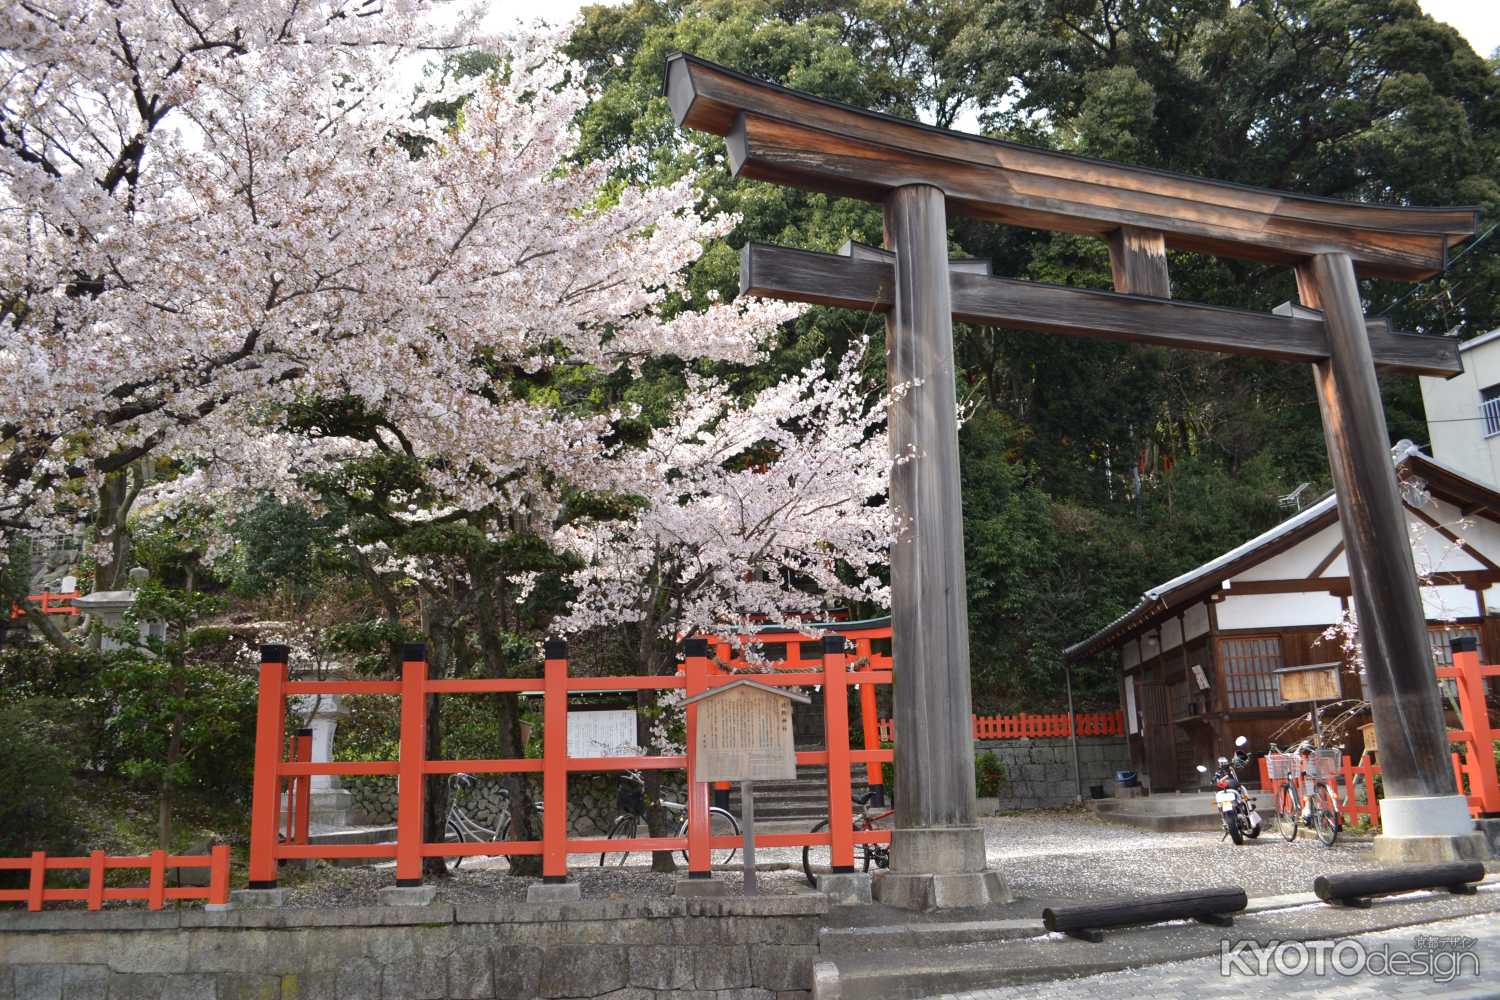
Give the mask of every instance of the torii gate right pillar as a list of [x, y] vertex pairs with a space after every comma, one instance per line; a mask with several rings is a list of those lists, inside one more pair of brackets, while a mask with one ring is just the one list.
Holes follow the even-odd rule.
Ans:
[[1456, 787], [1422, 604], [1406, 521], [1393, 471], [1386, 424], [1351, 258], [1342, 252], [1316, 255], [1296, 270], [1302, 304], [1323, 309], [1331, 356], [1313, 367], [1365, 662], [1365, 688], [1379, 740], [1383, 788], [1381, 805], [1382, 835], [1375, 840], [1375, 856], [1386, 861], [1482, 860], [1488, 856], [1483, 835], [1475, 831], [1466, 800]]

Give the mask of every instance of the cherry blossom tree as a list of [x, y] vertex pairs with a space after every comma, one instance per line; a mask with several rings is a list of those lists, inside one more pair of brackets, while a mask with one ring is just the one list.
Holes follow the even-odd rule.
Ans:
[[[262, 0], [185, 5], [159, 0], [28, 0], [10, 4], [0, 34], [0, 349], [0, 531], [25, 531], [98, 495], [116, 513], [99, 531], [101, 575], [114, 575], [120, 547], [112, 539], [141, 483], [112, 489], [141, 457], [164, 451], [189, 462], [232, 464], [257, 424], [297, 397], [340, 396], [419, 418], [382, 432], [386, 443], [417, 453], [466, 455], [485, 476], [450, 467], [448, 487], [471, 507], [496, 499], [487, 487], [540, 460], [587, 479], [594, 424], [566, 420], [486, 388], [501, 375], [559, 364], [611, 365], [654, 353], [746, 361], [765, 330], [792, 313], [780, 305], [726, 305], [669, 316], [681, 269], [734, 220], [699, 214], [692, 185], [617, 189], [609, 181], [617, 160], [576, 166], [573, 117], [590, 96], [550, 37], [482, 38], [473, 13], [437, 19], [432, 2]], [[498, 72], [464, 78], [445, 73], [414, 89], [411, 60], [479, 47], [496, 55]], [[461, 129], [426, 110], [464, 100]]]

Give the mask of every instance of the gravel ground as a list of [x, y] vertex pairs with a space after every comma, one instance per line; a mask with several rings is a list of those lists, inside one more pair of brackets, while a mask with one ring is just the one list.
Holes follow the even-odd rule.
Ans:
[[[1069, 810], [1015, 814], [983, 820], [990, 863], [1004, 872], [1013, 895], [1035, 899], [1090, 899], [1231, 885], [1243, 886], [1251, 896], [1310, 891], [1316, 874], [1372, 866], [1369, 841], [1342, 837], [1331, 850], [1305, 834], [1288, 844], [1272, 830], [1238, 848], [1215, 833], [1158, 833], [1105, 823], [1089, 812]], [[321, 867], [305, 872], [285, 872], [290, 905], [363, 905], [378, 902], [378, 889], [393, 884], [393, 864], [354, 868]], [[684, 876], [650, 872], [643, 854], [640, 866], [600, 869], [596, 859], [580, 855], [571, 859], [585, 899], [671, 895], [674, 882]], [[510, 876], [505, 860], [468, 860], [454, 877], [437, 881], [439, 899], [451, 902], [477, 902], [522, 898], [533, 879]], [[802, 876], [800, 847], [758, 850], [762, 893], [792, 893], [809, 891]], [[715, 873], [739, 891], [741, 879], [736, 870]]]

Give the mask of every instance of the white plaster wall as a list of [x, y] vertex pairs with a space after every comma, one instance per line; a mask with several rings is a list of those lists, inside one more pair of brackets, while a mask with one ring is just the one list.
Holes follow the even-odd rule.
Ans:
[[1184, 614], [1184, 622], [1187, 642], [1208, 633], [1210, 623], [1207, 605], [1203, 604], [1196, 604], [1187, 609]]
[[1427, 419], [1431, 453], [1437, 459], [1462, 471], [1471, 477], [1494, 486], [1500, 486], [1500, 436], [1488, 439], [1484, 438], [1484, 423], [1480, 411], [1480, 389], [1500, 383], [1500, 338], [1461, 352], [1465, 372], [1452, 378], [1423, 377], [1419, 379]]
[[1330, 550], [1342, 540], [1337, 521], [1290, 549], [1248, 569], [1236, 578], [1245, 580], [1300, 579], [1308, 577]]
[[1473, 592], [1464, 587], [1455, 585], [1421, 588], [1425, 614], [1429, 621], [1441, 621], [1456, 618], [1473, 617], [1477, 615], [1477, 603]]
[[1220, 629], [1270, 629], [1303, 625], [1330, 625], [1338, 620], [1342, 607], [1338, 598], [1326, 593], [1276, 594], [1268, 595], [1234, 595], [1232, 588], [1225, 600], [1217, 606], [1217, 616]]

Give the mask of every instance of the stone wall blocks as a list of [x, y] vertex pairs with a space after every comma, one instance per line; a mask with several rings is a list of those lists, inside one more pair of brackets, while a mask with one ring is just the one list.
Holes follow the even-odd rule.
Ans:
[[64, 967], [63, 974], [62, 997], [66, 1000], [106, 1000], [109, 993], [110, 970], [105, 965], [76, 965]]
[[627, 986], [629, 960], [627, 949], [616, 946], [557, 945], [542, 952], [539, 996], [550, 998], [596, 997]]
[[755, 986], [774, 991], [796, 989], [812, 982], [811, 968], [819, 953], [818, 947], [807, 945], [769, 945], [750, 949], [753, 979]]
[[680, 990], [692, 987], [694, 971], [691, 952], [687, 949], [666, 945], [647, 945], [628, 948], [629, 962], [628, 982], [631, 987], [642, 987], [652, 990]]
[[539, 948], [521, 945], [497, 944], [489, 949], [494, 990], [494, 996], [500, 1000], [533, 1000], [540, 995], [540, 984], [542, 964], [542, 952]]
[[352, 958], [341, 963], [337, 971], [335, 996], [337, 1000], [372, 1000], [380, 995], [382, 969], [379, 964], [367, 958]]
[[721, 948], [695, 949], [693, 953], [693, 974], [694, 986], [700, 989], [725, 990], [752, 986], [753, 980], [748, 947], [740, 944], [727, 944]]
[[447, 1000], [448, 957], [445, 951], [426, 947], [418, 947], [415, 953], [383, 965], [381, 981], [382, 997], [405, 1000]]
[[61, 1000], [65, 969], [62, 965], [22, 965], [14, 967], [13, 989], [16, 996], [28, 1000]]
[[467, 945], [458, 942], [446, 962], [446, 996], [452, 1000], [491, 1000], [495, 995], [491, 949], [484, 945]]
[[[169, 976], [155, 974], [110, 972], [108, 979], [108, 995], [111, 1000], [161, 1000]], [[234, 1000], [240, 1000], [241, 994], [232, 993], [228, 996]], [[279, 989], [272, 996], [279, 996]]]

